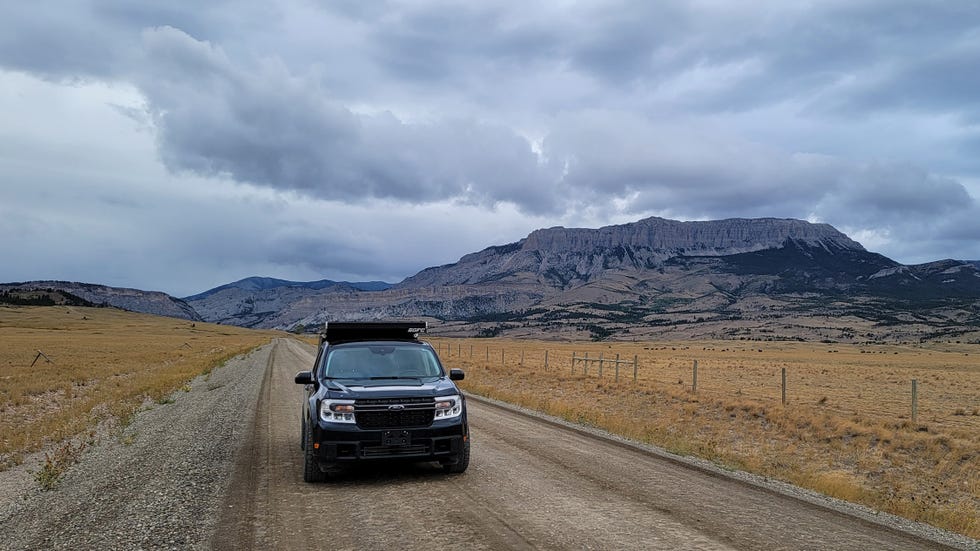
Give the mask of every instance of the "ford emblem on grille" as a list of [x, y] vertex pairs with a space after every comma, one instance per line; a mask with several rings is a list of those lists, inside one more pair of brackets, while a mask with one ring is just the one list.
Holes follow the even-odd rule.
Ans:
[[395, 411], [400, 411], [405, 409], [405, 406], [401, 404], [394, 404], [396, 405], [392, 405], [388, 406], [388, 410]]

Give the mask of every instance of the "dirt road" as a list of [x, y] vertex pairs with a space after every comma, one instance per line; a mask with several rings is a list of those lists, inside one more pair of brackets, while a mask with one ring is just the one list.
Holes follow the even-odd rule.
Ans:
[[324, 486], [302, 483], [298, 409], [303, 389], [291, 381], [294, 374], [312, 363], [312, 352], [296, 342], [280, 341], [266, 376], [256, 412], [256, 428], [234, 476], [213, 543], [217, 549], [295, 549], [325, 547], [336, 549], [429, 549], [442, 547], [480, 549], [919, 549], [943, 547], [786, 496], [667, 461], [646, 452], [601, 439], [483, 402], [469, 401], [474, 454], [468, 472], [451, 477], [435, 467], [390, 465], [382, 469], [363, 469], [341, 475]]
[[[25, 466], [0, 473], [0, 549], [332, 549], [783, 549], [938, 550], [944, 546], [766, 489], [665, 459], [650, 450], [475, 399], [469, 401], [473, 448], [468, 472], [450, 476], [434, 465], [395, 465], [350, 471], [325, 484], [304, 484], [299, 445], [299, 407], [303, 389], [292, 381], [294, 374], [312, 364], [313, 350], [299, 342], [281, 339], [198, 379], [164, 403], [150, 405], [119, 430], [105, 435], [85, 452], [55, 490], [40, 492]], [[964, 549], [980, 549], [980, 542], [939, 534], [940, 540]], [[936, 530], [917, 528], [936, 537]]]

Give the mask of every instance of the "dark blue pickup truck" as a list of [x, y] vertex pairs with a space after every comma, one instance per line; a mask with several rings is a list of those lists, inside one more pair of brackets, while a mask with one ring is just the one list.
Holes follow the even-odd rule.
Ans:
[[453, 381], [464, 379], [464, 374], [460, 369], [445, 370], [432, 346], [417, 337], [426, 329], [426, 322], [364, 322], [348, 323], [328, 322], [322, 335], [313, 369], [297, 373], [294, 382], [305, 385], [306, 395], [302, 408], [302, 430], [301, 447], [305, 453], [304, 480], [308, 482], [323, 482], [333, 468], [356, 462], [397, 459], [439, 462], [447, 472], [462, 473], [468, 468], [470, 448], [465, 399]]

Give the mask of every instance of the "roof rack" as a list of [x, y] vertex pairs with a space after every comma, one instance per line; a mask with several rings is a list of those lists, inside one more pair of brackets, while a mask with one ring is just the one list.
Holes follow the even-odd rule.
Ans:
[[320, 342], [336, 343], [345, 342], [371, 340], [389, 340], [412, 341], [417, 340], [420, 333], [424, 333], [427, 329], [427, 321], [415, 321], [413, 322], [325, 322], [324, 330], [320, 335]]

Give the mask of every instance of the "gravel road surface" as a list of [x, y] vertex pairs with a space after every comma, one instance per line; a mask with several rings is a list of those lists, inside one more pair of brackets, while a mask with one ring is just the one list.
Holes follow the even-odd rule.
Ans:
[[293, 383], [293, 375], [312, 364], [313, 350], [297, 341], [281, 339], [194, 382], [190, 392], [177, 392], [175, 402], [140, 413], [122, 433], [111, 436], [86, 453], [55, 491], [39, 492], [23, 471], [0, 472], [0, 549], [317, 549], [615, 549], [980, 549], [980, 542], [907, 523], [908, 531], [899, 531], [847, 512], [848, 507], [788, 489], [779, 491], [702, 466], [694, 467], [651, 450], [481, 400], [469, 400], [473, 447], [469, 471], [461, 475], [445, 475], [438, 466], [391, 464], [348, 471], [321, 485], [303, 484], [299, 430], [300, 386]]

